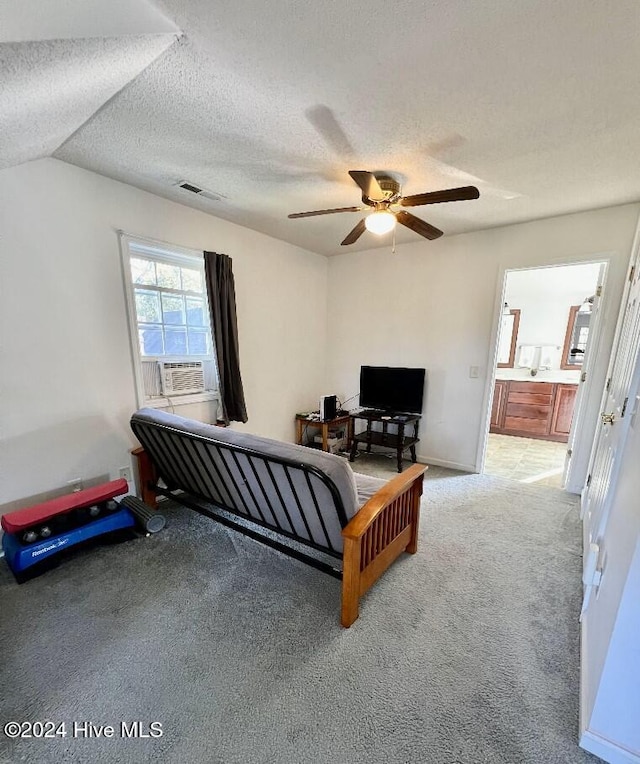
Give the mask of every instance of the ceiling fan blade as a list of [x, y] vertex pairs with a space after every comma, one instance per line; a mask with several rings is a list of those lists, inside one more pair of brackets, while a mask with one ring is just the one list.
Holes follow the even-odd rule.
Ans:
[[364, 211], [367, 207], [361, 207], [351, 206], [353, 207], [348, 207], [328, 209], [313, 211], [289, 214], [287, 218], [294, 219], [329, 214], [347, 212], [355, 212]]
[[436, 239], [443, 235], [443, 231], [436, 228], [428, 223], [405, 211], [400, 211], [396, 213], [397, 221], [422, 236], [430, 240]]
[[400, 199], [399, 204], [402, 206], [417, 206], [438, 203], [477, 199], [480, 195], [478, 189], [474, 186], [463, 187], [419, 194], [404, 197]]
[[349, 233], [341, 243], [341, 245], [348, 245], [353, 243], [364, 233], [365, 229], [365, 221], [363, 218]]
[[366, 171], [358, 171], [350, 170], [349, 174], [359, 187], [361, 188], [363, 195], [374, 201], [380, 201], [385, 199], [386, 197], [374, 175], [370, 172]]

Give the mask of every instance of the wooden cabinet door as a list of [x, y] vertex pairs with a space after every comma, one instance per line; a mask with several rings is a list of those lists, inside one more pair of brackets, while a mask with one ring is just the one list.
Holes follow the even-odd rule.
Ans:
[[495, 380], [494, 384], [490, 428], [491, 431], [497, 431], [503, 429], [505, 409], [509, 386], [509, 381], [505, 380]]
[[577, 385], [569, 384], [557, 384], [554, 402], [551, 429], [551, 435], [564, 436], [568, 437], [570, 431], [577, 389]]

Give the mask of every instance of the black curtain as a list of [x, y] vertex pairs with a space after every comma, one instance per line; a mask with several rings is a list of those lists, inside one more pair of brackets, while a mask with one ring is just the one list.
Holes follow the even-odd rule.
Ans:
[[228, 255], [205, 251], [204, 256], [206, 285], [210, 309], [212, 334], [215, 349], [220, 386], [220, 397], [224, 422], [234, 421], [247, 422], [247, 416], [239, 360], [239, 348], [236, 309], [235, 288], [231, 259]]

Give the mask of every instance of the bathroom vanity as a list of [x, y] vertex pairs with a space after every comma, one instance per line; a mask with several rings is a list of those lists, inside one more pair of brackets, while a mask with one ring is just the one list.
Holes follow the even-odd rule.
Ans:
[[572, 383], [526, 381], [519, 379], [496, 379], [494, 385], [490, 432], [493, 433], [563, 442], [567, 442], [569, 434], [578, 384]]

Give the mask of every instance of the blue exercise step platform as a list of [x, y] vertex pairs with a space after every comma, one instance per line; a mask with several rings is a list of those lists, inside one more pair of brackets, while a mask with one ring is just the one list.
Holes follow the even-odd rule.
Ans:
[[111, 541], [134, 536], [133, 530], [138, 520], [135, 512], [113, 498], [127, 492], [128, 488], [125, 480], [120, 479], [10, 513], [0, 518], [0, 523], [4, 531], [2, 545], [7, 563], [17, 581], [21, 583], [51, 567], [69, 550], [98, 541]]

